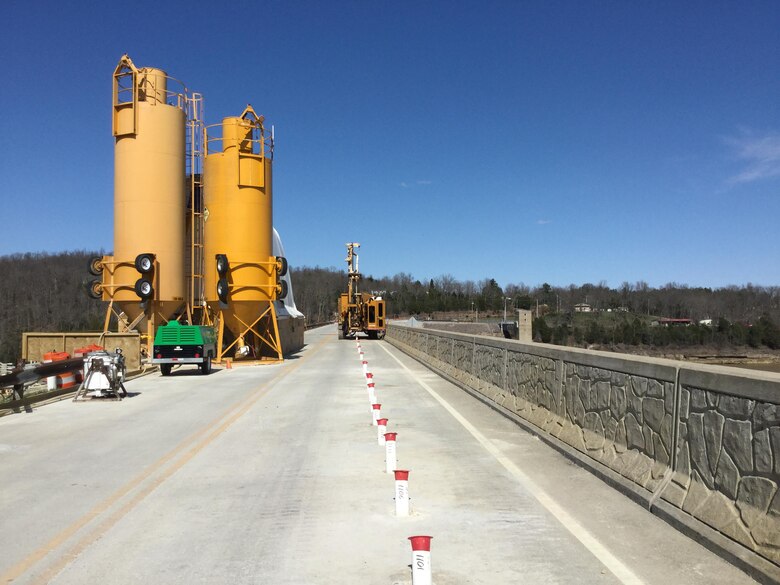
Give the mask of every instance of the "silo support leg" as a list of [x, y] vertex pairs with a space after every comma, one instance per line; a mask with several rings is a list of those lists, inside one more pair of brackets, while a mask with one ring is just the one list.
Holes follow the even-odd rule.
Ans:
[[220, 363], [222, 362], [223, 354], [224, 323], [224, 319], [222, 314], [220, 313], [218, 317], [218, 330], [217, 349], [218, 353], [216, 362]]
[[[274, 305], [270, 303], [268, 308], [261, 313], [250, 325], [242, 320], [238, 319], [243, 327], [243, 329], [233, 342], [224, 350], [223, 355], [232, 347], [237, 344], [239, 338], [246, 336], [249, 332], [254, 333], [258, 340], [273, 351], [276, 355], [278, 360], [283, 360], [283, 356], [278, 327], [277, 318]], [[270, 327], [267, 328], [269, 335], [263, 335], [256, 325], [266, 318], [271, 319]]]
[[279, 360], [283, 360], [283, 353], [279, 331], [277, 317], [274, 302], [271, 302], [270, 305], [271, 319], [273, 327], [274, 337], [274, 343], [275, 347], [271, 345], [272, 349], [275, 349]]
[[105, 317], [104, 323], [104, 327], [103, 332], [105, 333], [109, 331], [110, 321], [112, 313], [113, 305], [113, 297], [108, 306]]

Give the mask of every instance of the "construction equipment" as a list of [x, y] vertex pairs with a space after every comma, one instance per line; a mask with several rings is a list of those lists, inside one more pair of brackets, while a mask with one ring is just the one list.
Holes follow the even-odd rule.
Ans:
[[347, 250], [348, 278], [348, 292], [340, 294], [338, 308], [338, 338], [342, 339], [362, 333], [367, 334], [370, 339], [380, 339], [384, 337], [386, 328], [385, 323], [385, 302], [382, 297], [371, 293], [359, 292], [359, 282], [361, 278], [356, 250], [360, 246], [359, 242], [346, 243]]
[[218, 339], [216, 361], [222, 361], [223, 357], [283, 360], [283, 353], [276, 305], [288, 295], [288, 283], [283, 279], [288, 269], [287, 259], [273, 255], [273, 196], [272, 192], [273, 134], [266, 129], [263, 118], [248, 104], [240, 116], [226, 117], [221, 124], [207, 126], [204, 168], [204, 209], [208, 219], [204, 224], [204, 247], [205, 269], [203, 277], [205, 301], [217, 330]]
[[170, 375], [173, 365], [194, 364], [200, 368], [202, 374], [207, 375], [211, 373], [212, 361], [217, 355], [217, 335], [214, 328], [209, 326], [184, 325], [174, 320], [165, 325], [158, 328], [155, 338], [151, 363], [159, 365], [161, 374], [165, 376]]
[[100, 398], [112, 400], [120, 400], [128, 395], [123, 383], [126, 376], [125, 360], [120, 348], [113, 353], [104, 350], [91, 352], [84, 357], [84, 378], [72, 401], [83, 401], [95, 398]]
[[[103, 329], [107, 333], [115, 321], [117, 332], [139, 331], [143, 346], [137, 359], [145, 363], [153, 359], [156, 327], [172, 320], [215, 327], [217, 336], [215, 362], [226, 357], [281, 361], [285, 351], [296, 351], [303, 346], [303, 316], [294, 307], [286, 257], [277, 253], [273, 225], [272, 167], [274, 147], [274, 132], [249, 104], [240, 116], [225, 117], [220, 124], [205, 126], [203, 97], [157, 67], [137, 67], [127, 54], [122, 56], [113, 73], [114, 197], [114, 254], [92, 258], [87, 268], [95, 278], [87, 284], [87, 294], [108, 303]], [[128, 351], [128, 362], [135, 361]]]

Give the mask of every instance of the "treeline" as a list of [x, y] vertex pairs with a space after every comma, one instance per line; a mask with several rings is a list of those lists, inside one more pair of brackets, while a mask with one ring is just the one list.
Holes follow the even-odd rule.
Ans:
[[[673, 283], [655, 289], [643, 282], [625, 283], [614, 289], [603, 283], [566, 286], [509, 284], [502, 288], [494, 279], [458, 281], [449, 274], [422, 281], [405, 272], [391, 277], [365, 276], [361, 283], [361, 290], [382, 294], [387, 300], [389, 317], [404, 317], [412, 315], [443, 317], [442, 313], [456, 314], [460, 318], [468, 318], [472, 313], [501, 315], [505, 304], [511, 316], [517, 308], [532, 309], [539, 316], [544, 316], [548, 331], [539, 329], [540, 340], [568, 339], [574, 343], [613, 343], [662, 345], [708, 339], [726, 339], [729, 343], [773, 346], [774, 325], [780, 323], [780, 288], [750, 285], [715, 288], [691, 287]], [[88, 259], [102, 252], [75, 251], [56, 254], [34, 253], [0, 256], [0, 361], [11, 362], [20, 357], [22, 331], [70, 331], [101, 330], [107, 304], [89, 298], [84, 291]], [[346, 271], [330, 268], [292, 266], [291, 272], [295, 302], [311, 324], [335, 319], [338, 295], [347, 289]], [[651, 328], [649, 316], [713, 320], [713, 327]], [[594, 319], [595, 325], [576, 323], [574, 305], [586, 303], [600, 314], [622, 315], [619, 327], [601, 319]]]
[[[362, 290], [379, 292], [388, 299], [390, 315], [430, 315], [434, 313], [458, 311], [502, 312], [506, 301], [507, 310], [513, 313], [515, 309], [532, 309], [540, 315], [573, 313], [576, 304], [586, 304], [595, 311], [625, 312], [642, 315], [699, 320], [712, 319], [714, 323], [721, 319], [745, 325], [755, 324], [763, 316], [780, 323], [780, 287], [747, 285], [718, 288], [692, 287], [681, 284], [671, 283], [655, 289], [644, 282], [624, 283], [618, 288], [610, 288], [604, 283], [565, 286], [510, 284], [503, 288], [493, 279], [459, 281], [448, 274], [424, 281], [416, 280], [409, 274], [401, 273], [392, 277], [376, 278], [367, 275], [361, 282]], [[335, 312], [338, 293], [346, 289], [347, 277], [345, 272], [331, 268], [304, 268], [292, 269], [295, 298], [299, 308], [311, 319], [320, 320]]]
[[[424, 281], [416, 280], [409, 274], [401, 273], [392, 277], [378, 278], [366, 276], [361, 283], [361, 290], [381, 293], [388, 301], [388, 314], [392, 317], [420, 316], [445, 319], [447, 313], [468, 319], [479, 314], [501, 316], [506, 305], [508, 318], [514, 318], [516, 309], [531, 309], [537, 317], [534, 322], [534, 334], [537, 341], [567, 345], [644, 345], [657, 346], [725, 345], [780, 348], [780, 287], [747, 285], [717, 288], [695, 287], [673, 283], [655, 289], [644, 282], [623, 283], [617, 288], [610, 288], [604, 283], [566, 286], [510, 284], [503, 288], [493, 279], [459, 281], [448, 275]], [[310, 322], [322, 322], [334, 317], [338, 294], [346, 289], [347, 272], [329, 268], [304, 267], [292, 271], [296, 303]], [[659, 317], [693, 320], [693, 325], [664, 327], [653, 323]], [[587, 305], [591, 312], [582, 314], [575, 310], [575, 305]]]
[[627, 313], [614, 314], [597, 313], [585, 315], [551, 315], [535, 318], [533, 322], [534, 341], [559, 345], [578, 346], [600, 345], [613, 347], [622, 346], [682, 347], [705, 346], [725, 347], [732, 346], [748, 346], [754, 348], [780, 349], [780, 328], [770, 317], [762, 316], [754, 323], [731, 322], [724, 318], [719, 319], [711, 325], [694, 324], [665, 326]]
[[76, 251], [56, 254], [38, 253], [17, 254], [0, 257], [0, 362], [14, 362], [20, 357], [21, 335], [24, 331], [92, 331], [102, 329], [106, 303], [88, 298], [83, 285], [88, 276], [87, 269], [88, 259], [101, 253], [96, 252]]

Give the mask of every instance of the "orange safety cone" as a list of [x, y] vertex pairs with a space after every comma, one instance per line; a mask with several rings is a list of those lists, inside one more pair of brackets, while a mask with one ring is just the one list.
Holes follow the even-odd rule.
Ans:
[[227, 358], [226, 361], [226, 369], [232, 369], [232, 360], [229, 358]]

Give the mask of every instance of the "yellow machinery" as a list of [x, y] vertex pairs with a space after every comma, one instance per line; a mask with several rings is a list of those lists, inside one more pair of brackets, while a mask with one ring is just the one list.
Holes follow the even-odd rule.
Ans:
[[95, 259], [90, 266], [91, 273], [102, 274], [102, 280], [92, 282], [90, 293], [110, 302], [105, 325], [107, 331], [112, 313], [116, 315], [121, 329], [132, 329], [147, 323], [147, 343], [152, 343], [156, 321], [166, 321], [186, 306], [187, 280], [184, 263], [185, 249], [185, 135], [187, 100], [184, 88], [176, 92], [168, 90], [170, 79], [164, 71], [154, 68], [137, 68], [128, 56], [124, 55], [115, 69], [113, 77], [113, 108], [112, 129], [115, 141], [114, 220], [114, 255]]
[[[99, 278], [89, 283], [88, 294], [109, 302], [103, 331], [108, 331], [115, 316], [118, 331], [141, 330], [146, 354], [151, 355], [156, 327], [174, 319], [219, 326], [217, 362], [225, 355], [282, 359], [282, 345], [274, 302], [287, 296], [286, 259], [273, 256], [272, 179], [273, 138], [266, 134], [262, 120], [249, 105], [241, 116], [225, 118], [220, 126], [221, 136], [208, 136], [203, 125], [203, 102], [201, 94], [193, 93], [158, 68], [137, 68], [126, 54], [120, 60], [113, 74], [113, 134], [115, 138], [115, 170], [114, 255], [94, 258], [90, 263], [90, 272]], [[290, 320], [285, 331], [288, 338], [293, 325]]]
[[360, 243], [347, 243], [348, 285], [348, 292], [340, 295], [338, 306], [338, 333], [339, 339], [344, 339], [349, 336], [353, 336], [360, 332], [366, 333], [371, 340], [384, 337], [386, 327], [385, 323], [386, 313], [385, 301], [381, 297], [358, 290], [361, 277], [359, 270], [358, 255], [355, 250], [360, 247]]
[[158, 68], [137, 68], [128, 56], [124, 54], [113, 73], [112, 131], [115, 140], [114, 207], [114, 255], [95, 258], [90, 262], [90, 273], [102, 277], [90, 284], [89, 291], [92, 296], [109, 302], [103, 331], [108, 331], [112, 316], [116, 317], [118, 330], [123, 331], [146, 327], [144, 339], [148, 354], [152, 344], [156, 325], [184, 313], [192, 319], [195, 276], [203, 271], [193, 264], [203, 255], [192, 248], [202, 246], [193, 241], [203, 233], [192, 226], [196, 216], [194, 189], [199, 189], [200, 175], [196, 148], [202, 141], [202, 121], [198, 113], [202, 108], [202, 98], [197, 94], [189, 94], [185, 87]]
[[240, 116], [225, 118], [220, 126], [208, 131], [217, 134], [216, 128], [221, 129], [221, 137], [207, 134], [204, 173], [205, 260], [204, 279], [205, 300], [218, 325], [218, 361], [228, 354], [243, 357], [282, 359], [282, 350], [274, 301], [286, 297], [288, 284], [280, 279], [288, 272], [286, 259], [273, 256], [272, 193], [272, 169], [273, 147], [272, 137], [266, 134], [262, 118], [249, 105]]

